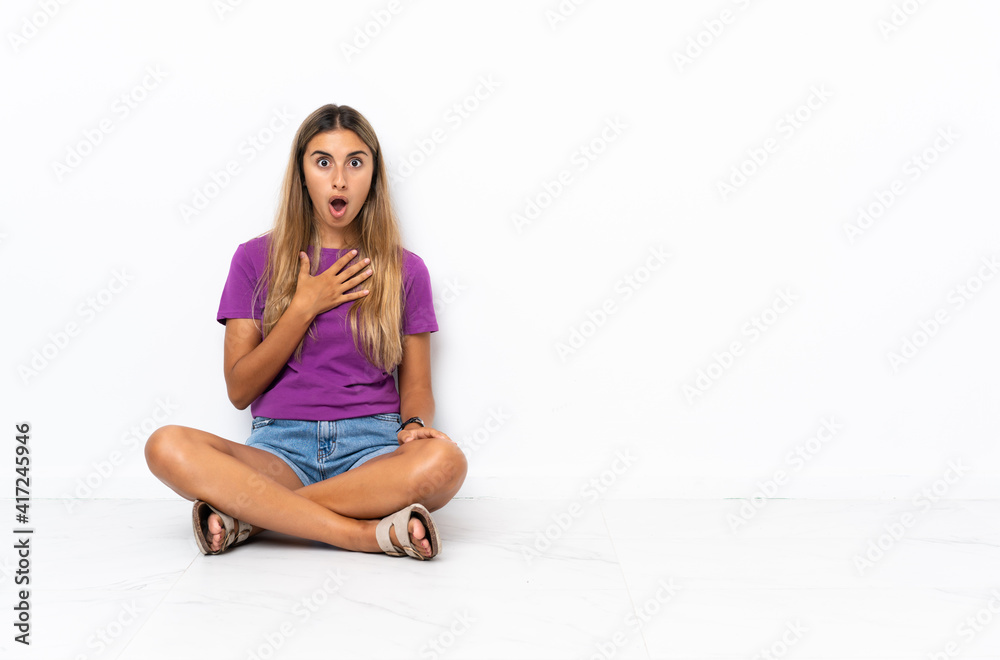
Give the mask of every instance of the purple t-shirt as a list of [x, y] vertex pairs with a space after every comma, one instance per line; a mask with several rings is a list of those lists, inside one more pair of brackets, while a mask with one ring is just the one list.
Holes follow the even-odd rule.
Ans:
[[[371, 365], [354, 345], [348, 315], [353, 300], [318, 315], [313, 324], [314, 339], [306, 334], [300, 362], [293, 355], [266, 390], [251, 403], [251, 415], [283, 419], [329, 421], [381, 413], [399, 413], [400, 401], [392, 374]], [[268, 234], [243, 243], [236, 250], [222, 294], [217, 320], [224, 325], [228, 318], [255, 318], [259, 324], [263, 313], [266, 284], [251, 311], [254, 287], [266, 268]], [[437, 331], [429, 273], [422, 259], [404, 248], [402, 265], [404, 289], [403, 335]], [[325, 271], [345, 253], [346, 249], [322, 248], [318, 273]]]

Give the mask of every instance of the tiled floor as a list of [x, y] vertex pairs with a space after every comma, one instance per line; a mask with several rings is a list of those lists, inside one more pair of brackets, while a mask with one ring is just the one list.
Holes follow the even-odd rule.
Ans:
[[[0, 640], [0, 658], [104, 659], [439, 658], [933, 658], [1000, 658], [1000, 501], [947, 501], [924, 510], [908, 502], [771, 500], [735, 532], [729, 526], [744, 502], [736, 500], [624, 500], [593, 502], [518, 500], [456, 500], [435, 514], [443, 540], [443, 553], [431, 562], [344, 551], [287, 537], [266, 534], [221, 556], [200, 556], [189, 528], [190, 503], [179, 500], [35, 500], [31, 560], [31, 647], [14, 643], [9, 622]], [[13, 607], [14, 535], [0, 540], [1, 606], [9, 618]], [[871, 548], [870, 566], [858, 560]], [[881, 559], [869, 542], [882, 542]]]

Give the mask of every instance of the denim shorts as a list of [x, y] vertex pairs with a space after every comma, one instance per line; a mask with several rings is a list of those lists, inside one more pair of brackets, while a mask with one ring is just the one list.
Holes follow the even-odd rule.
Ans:
[[272, 453], [285, 461], [305, 486], [336, 476], [358, 466], [375, 457], [395, 451], [400, 446], [396, 434], [402, 419], [398, 413], [380, 413], [372, 415], [333, 421], [306, 421], [279, 419], [257, 416], [253, 418], [251, 435], [244, 444]]

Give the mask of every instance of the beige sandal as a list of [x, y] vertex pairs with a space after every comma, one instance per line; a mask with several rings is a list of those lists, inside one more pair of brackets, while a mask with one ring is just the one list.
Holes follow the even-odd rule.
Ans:
[[[382, 519], [376, 527], [376, 539], [382, 551], [391, 556], [401, 556], [405, 554], [416, 559], [425, 560], [433, 558], [440, 552], [441, 542], [434, 523], [429, 511], [422, 504], [413, 504]], [[425, 556], [415, 549], [410, 540], [408, 525], [411, 516], [416, 516], [424, 526], [426, 533], [426, 539], [430, 542], [431, 552], [430, 556]], [[395, 527], [396, 536], [403, 548], [394, 545], [389, 534], [390, 527]]]
[[[200, 500], [196, 500], [193, 507], [192, 514], [193, 525], [195, 538], [200, 551], [205, 555], [218, 554], [233, 546], [240, 544], [248, 538], [252, 529], [252, 525], [238, 520], [217, 510], [206, 502]], [[225, 533], [221, 547], [218, 551], [213, 551], [208, 537], [208, 518], [211, 513], [217, 514], [222, 521]]]

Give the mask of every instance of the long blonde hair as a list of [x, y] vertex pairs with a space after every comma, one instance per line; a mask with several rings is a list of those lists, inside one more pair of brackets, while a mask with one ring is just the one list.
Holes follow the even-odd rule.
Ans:
[[[373, 274], [353, 290], [367, 288], [370, 294], [352, 302], [348, 317], [355, 346], [373, 366], [390, 373], [402, 360], [403, 289], [401, 240], [397, 219], [390, 200], [386, 170], [377, 136], [369, 122], [358, 112], [349, 106], [328, 104], [319, 108], [306, 118], [296, 133], [283, 180], [280, 200], [270, 238], [266, 272], [255, 288], [254, 302], [266, 281], [267, 295], [262, 318], [262, 333], [265, 338], [288, 307], [295, 293], [300, 265], [299, 251], [309, 254], [311, 275], [315, 275], [320, 265], [321, 242], [314, 220], [315, 210], [306, 188], [302, 162], [307, 145], [317, 134], [343, 128], [354, 132], [371, 149], [374, 167], [370, 189], [367, 198], [352, 225], [359, 238], [356, 245], [348, 246], [359, 250], [352, 264], [365, 257], [370, 258]], [[295, 359], [300, 360], [305, 336], [295, 350]], [[315, 323], [309, 329], [308, 335], [316, 340]]]

